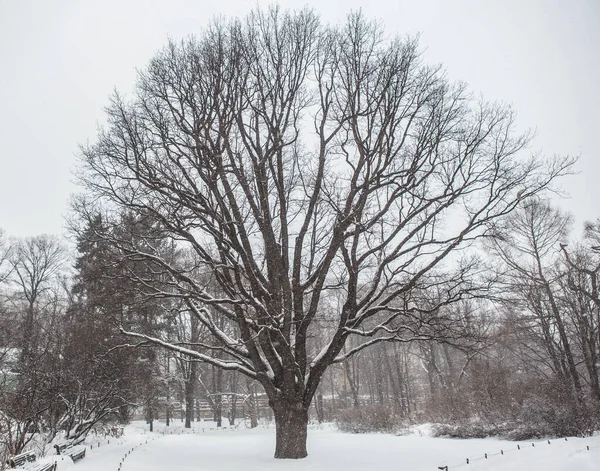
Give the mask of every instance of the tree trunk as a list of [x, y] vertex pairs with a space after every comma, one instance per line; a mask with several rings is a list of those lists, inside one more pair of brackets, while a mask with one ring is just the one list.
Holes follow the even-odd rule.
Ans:
[[[167, 427], [170, 426], [171, 411], [170, 390], [169, 380], [167, 379], [166, 384], [166, 420], [165, 424]], [[170, 374], [170, 358], [168, 354], [166, 356], [166, 368], [167, 378], [169, 378]]]
[[231, 372], [230, 377], [230, 392], [232, 393], [230, 397], [230, 403], [229, 426], [235, 426], [235, 421], [237, 417], [237, 402], [238, 398], [237, 394], [238, 388], [238, 376], [236, 372]]
[[402, 406], [401, 399], [402, 395], [401, 390], [401, 377], [396, 377], [394, 373], [394, 369], [391, 362], [390, 357], [387, 351], [384, 351], [385, 370], [388, 375], [388, 379], [390, 387], [392, 394], [392, 399], [393, 409], [395, 413], [404, 416], [404, 410]]
[[215, 405], [213, 411], [213, 419], [216, 423], [217, 428], [223, 427], [222, 426], [222, 398], [220, 395], [215, 397]]
[[191, 422], [193, 421], [194, 409], [195, 392], [195, 388], [197, 373], [197, 363], [193, 362], [189, 365], [189, 377], [185, 379], [185, 401], [186, 405], [185, 416], [185, 428], [191, 428]]
[[384, 405], [385, 401], [385, 377], [383, 372], [382, 357], [381, 359], [382, 350], [381, 352], [382, 345], [380, 344], [375, 348], [373, 352], [375, 380], [375, 384], [374, 384], [376, 392], [378, 405]]
[[223, 370], [212, 365], [212, 378], [213, 394], [215, 394], [212, 405], [213, 405], [213, 417], [215, 422], [219, 429], [222, 425], [222, 384]]
[[317, 396], [315, 403], [315, 407], [317, 414], [318, 422], [323, 424], [324, 420], [323, 397], [324, 396], [320, 392]]
[[30, 300], [26, 313], [26, 317], [24, 325], [23, 336], [23, 342], [21, 352], [21, 363], [30, 369], [34, 357], [31, 355], [32, 343], [34, 327], [34, 322], [35, 298]]
[[[353, 400], [353, 408], [359, 408], [359, 384], [358, 375], [355, 368], [354, 359], [344, 361], [344, 367], [347, 380], [349, 385]], [[352, 370], [350, 363], [352, 360]]]
[[229, 426], [233, 426], [235, 425], [235, 421], [237, 417], [237, 396], [236, 394], [232, 394], [230, 400]]
[[250, 427], [255, 429], [258, 425], [258, 405], [255, 390], [255, 385], [251, 379], [247, 378], [247, 388], [249, 392], [250, 396], [249, 401], [249, 405]]
[[274, 457], [280, 459], [296, 459], [305, 458], [307, 454], [306, 442], [307, 438], [308, 412], [301, 402], [295, 404], [283, 403], [272, 405], [275, 418], [276, 430], [276, 448]]

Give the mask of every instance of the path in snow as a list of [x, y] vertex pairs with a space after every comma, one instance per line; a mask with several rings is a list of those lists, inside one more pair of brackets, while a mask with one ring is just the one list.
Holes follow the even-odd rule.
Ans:
[[[144, 433], [139, 429], [128, 427], [126, 435], [119, 444], [93, 449], [86, 458], [74, 465], [72, 471], [119, 471], [119, 464], [122, 471], [346, 471], [436, 471], [438, 466], [449, 465], [449, 470], [488, 471], [508, 470], [513, 471], [600, 471], [600, 436], [579, 439], [540, 441], [533, 448], [530, 442], [520, 442], [521, 450], [516, 449], [518, 443], [491, 439], [475, 439], [465, 440], [379, 434], [346, 434], [330, 430], [309, 430], [309, 457], [303, 460], [276, 460], [272, 457], [274, 449], [274, 429], [208, 431], [189, 435], [167, 435]], [[121, 463], [123, 456], [134, 447], [136, 447]], [[484, 459], [484, 453], [488, 453], [488, 459]], [[465, 464], [468, 456], [471, 464]], [[501, 449], [505, 454], [499, 455]]]

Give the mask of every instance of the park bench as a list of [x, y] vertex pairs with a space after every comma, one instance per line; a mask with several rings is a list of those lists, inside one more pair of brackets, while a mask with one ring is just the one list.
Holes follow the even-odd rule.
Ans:
[[51, 462], [47, 463], [36, 463], [27, 467], [22, 469], [28, 471], [56, 471], [57, 463], [55, 462]]
[[26, 465], [29, 463], [35, 462], [36, 456], [33, 451], [29, 451], [18, 455], [12, 456], [6, 463], [12, 468], [26, 469], [28, 471], [56, 471], [56, 462], [44, 463], [37, 463], [30, 465]]
[[57, 455], [69, 456], [74, 462], [81, 458], [85, 457], [86, 450], [85, 446], [74, 446], [68, 442], [63, 442], [54, 445], [55, 450], [56, 448]]
[[33, 451], [29, 451], [21, 454], [12, 456], [7, 460], [7, 464], [12, 468], [20, 467], [28, 462], [32, 462], [36, 460], [36, 456]]

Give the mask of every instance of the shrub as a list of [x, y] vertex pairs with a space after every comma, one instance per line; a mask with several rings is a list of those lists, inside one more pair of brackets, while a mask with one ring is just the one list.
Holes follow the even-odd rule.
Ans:
[[432, 433], [434, 437], [463, 438], [484, 438], [492, 436], [503, 436], [509, 433], [514, 426], [513, 424], [507, 423], [495, 424], [478, 421], [472, 422], [442, 424], [437, 424], [433, 426]]
[[391, 408], [379, 405], [366, 405], [356, 408], [351, 408], [340, 411], [337, 416], [336, 423], [339, 429], [344, 432], [356, 433], [377, 432], [392, 432], [399, 427], [399, 420], [393, 412]]
[[584, 436], [589, 435], [595, 426], [594, 415], [584, 407], [571, 398], [558, 396], [553, 398], [538, 396], [528, 400], [523, 404], [521, 416], [519, 417], [520, 427], [515, 429], [508, 437], [517, 440], [529, 438], [577, 436]]

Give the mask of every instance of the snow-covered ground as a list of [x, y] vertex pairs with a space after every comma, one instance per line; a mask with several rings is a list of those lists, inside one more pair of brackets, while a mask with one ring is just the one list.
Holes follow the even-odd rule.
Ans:
[[435, 471], [441, 466], [448, 466], [448, 470], [568, 471], [600, 471], [600, 436], [546, 441], [528, 442], [511, 442], [494, 439], [473, 439], [467, 440], [434, 438], [419, 435], [401, 436], [382, 434], [346, 434], [327, 428], [310, 430], [308, 445], [309, 457], [302, 460], [277, 460], [273, 458], [275, 433], [273, 428], [226, 430], [214, 430], [207, 424], [196, 423], [194, 433], [187, 433], [179, 426], [170, 427], [170, 434], [161, 434], [164, 425], [157, 427], [158, 432], [149, 433], [140, 422], [126, 428], [126, 434], [121, 438], [88, 450], [86, 458], [69, 467], [66, 462], [60, 463], [57, 470], [86, 471], [270, 471]]

